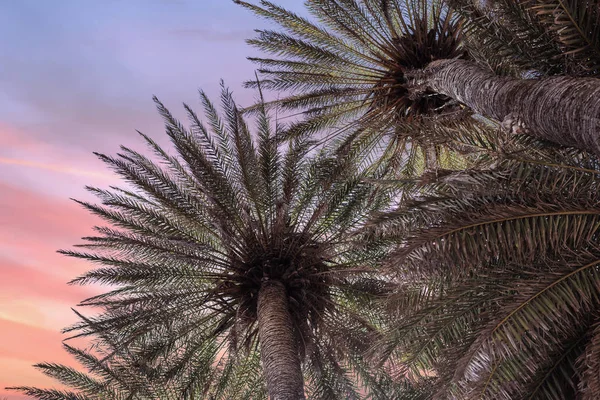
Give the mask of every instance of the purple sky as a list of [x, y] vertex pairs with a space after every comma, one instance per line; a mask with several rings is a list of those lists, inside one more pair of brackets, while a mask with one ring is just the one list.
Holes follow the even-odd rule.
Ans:
[[[253, 35], [253, 29], [265, 27], [267, 23], [227, 0], [0, 0], [0, 158], [0, 398], [17, 399], [24, 398], [2, 389], [8, 385], [53, 385], [51, 381], [33, 369], [30, 364], [46, 361], [71, 363], [62, 351], [60, 329], [74, 321], [70, 308], [91, 293], [92, 289], [66, 286], [66, 282], [88, 268], [87, 264], [55, 254], [55, 250], [77, 243], [98, 220], [67, 199], [72, 198], [88, 199], [83, 185], [107, 186], [116, 182], [114, 176], [92, 155], [92, 151], [115, 153], [121, 143], [140, 150], [143, 144], [134, 129], [140, 130], [165, 144], [161, 121], [150, 98], [155, 94], [177, 115], [182, 115], [180, 103], [185, 102], [200, 110], [196, 89], [202, 88], [216, 100], [219, 92], [219, 81], [222, 77], [243, 106], [255, 99], [254, 92], [242, 88], [242, 82], [253, 77], [254, 66], [244, 58], [256, 52], [243, 42]], [[300, 0], [276, 0], [277, 4], [299, 11], [303, 8]]]

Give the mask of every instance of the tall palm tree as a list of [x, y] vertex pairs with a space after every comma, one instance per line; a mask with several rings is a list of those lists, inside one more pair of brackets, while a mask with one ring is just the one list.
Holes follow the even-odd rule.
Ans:
[[389, 298], [393, 318], [384, 340], [372, 349], [381, 359], [396, 363], [398, 373], [435, 380], [435, 398], [472, 399], [596, 399], [600, 391], [598, 343], [600, 339], [600, 210], [597, 199], [600, 169], [599, 160], [579, 151], [550, 149], [544, 144], [523, 136], [511, 138], [507, 143], [480, 140], [485, 134], [467, 140], [471, 148], [480, 147], [482, 158], [480, 168], [441, 174], [410, 189], [416, 194], [413, 201], [386, 215], [375, 228], [386, 239], [398, 242], [397, 249], [390, 257], [388, 267], [397, 274], [398, 291]]
[[184, 128], [160, 102], [156, 101], [177, 154], [173, 157], [142, 133], [159, 162], [123, 146], [117, 157], [97, 155], [129, 183], [129, 187], [109, 189], [87, 188], [101, 199], [102, 205], [78, 202], [113, 225], [96, 228], [97, 236], [87, 237], [82, 251], [65, 250], [61, 253], [90, 261], [100, 266], [72, 282], [82, 284], [96, 283], [118, 285], [114, 290], [84, 301], [82, 305], [101, 308], [100, 314], [68, 330], [79, 335], [111, 335], [106, 347], [138, 349], [136, 357], [142, 365], [159, 366], [166, 378], [177, 377], [180, 398], [191, 398], [192, 394], [218, 398], [232, 373], [259, 354], [268, 394], [272, 400], [304, 399], [306, 389], [312, 399], [359, 398], [359, 384], [372, 393], [388, 394], [392, 383], [372, 372], [357, 354], [368, 344], [378, 318], [371, 300], [385, 293], [389, 286], [375, 275], [377, 261], [385, 254], [378, 245], [354, 241], [354, 231], [375, 211], [387, 205], [392, 194], [369, 186], [364, 179], [385, 174], [384, 162], [374, 169], [357, 159], [334, 159], [322, 151], [311, 155], [312, 142], [299, 138], [280, 150], [274, 138], [283, 127], [273, 127], [264, 108], [258, 115], [254, 137], [230, 95], [224, 88], [222, 96], [223, 114], [219, 114], [204, 93], [200, 93], [206, 117], [206, 124], [186, 105], [191, 127]]
[[[279, 100], [279, 104], [292, 109], [305, 109], [309, 118], [305, 125], [317, 127], [330, 126], [349, 119], [367, 124], [388, 123], [397, 128], [400, 121], [434, 120], [459, 114], [464, 106], [475, 112], [503, 123], [508, 128], [523, 131], [540, 138], [600, 154], [600, 80], [596, 78], [600, 62], [600, 8], [597, 1], [577, 0], [531, 0], [519, 2], [504, 0], [483, 2], [467, 0], [450, 0], [462, 14], [462, 18], [442, 1], [416, 0], [308, 0], [305, 5], [318, 22], [308, 20], [265, 0], [261, 0], [261, 6], [234, 0], [256, 13], [279, 24], [285, 32], [263, 30], [249, 43], [275, 57], [271, 58], [252, 58], [259, 64], [267, 86], [276, 90], [290, 90], [292, 94]], [[499, 76], [490, 68], [504, 63], [504, 70], [521, 73], [515, 76]], [[427, 130], [415, 129], [407, 136], [426, 137]], [[567, 76], [543, 76], [560, 72]]]

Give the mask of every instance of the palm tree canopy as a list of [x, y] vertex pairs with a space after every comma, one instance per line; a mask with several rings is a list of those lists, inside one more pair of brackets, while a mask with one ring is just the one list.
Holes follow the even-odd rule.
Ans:
[[409, 76], [413, 71], [422, 69], [434, 60], [463, 57], [461, 20], [443, 2], [422, 0], [408, 1], [337, 1], [327, 0], [307, 1], [306, 6], [315, 21], [307, 19], [265, 0], [260, 2], [260, 6], [237, 0], [234, 1], [281, 26], [282, 31], [259, 30], [257, 37], [247, 42], [265, 52], [272, 54], [272, 58], [249, 58], [260, 65], [259, 71], [264, 79], [261, 83], [265, 88], [290, 93], [275, 103], [287, 110], [302, 110], [307, 118], [290, 131], [289, 135], [313, 133], [330, 127], [332, 136], [358, 125], [376, 127], [360, 134], [363, 140], [384, 141], [397, 153], [435, 146], [441, 139], [421, 126], [442, 120], [453, 120], [464, 114], [463, 107], [449, 97], [437, 94], [424, 87], [414, 87]]
[[222, 90], [222, 116], [201, 91], [206, 119], [205, 123], [186, 105], [191, 127], [186, 130], [157, 99], [156, 103], [178, 156], [170, 155], [146, 135], [141, 134], [160, 162], [125, 147], [116, 157], [97, 155], [129, 183], [129, 187], [108, 189], [87, 188], [101, 199], [102, 205], [78, 202], [112, 225], [95, 228], [98, 235], [86, 238], [81, 251], [66, 250], [61, 253], [90, 261], [100, 266], [72, 282], [81, 284], [98, 283], [118, 286], [114, 290], [84, 301], [82, 305], [101, 308], [101, 314], [67, 330], [78, 335], [111, 335], [110, 348], [139, 348], [136, 358], [149, 367], [161, 366], [165, 381], [176, 376], [183, 398], [198, 393], [216, 398], [231, 398], [226, 390], [229, 377], [261, 349], [257, 336], [257, 296], [263, 282], [274, 280], [284, 283], [300, 357], [304, 359], [307, 390], [314, 399], [358, 398], [359, 384], [374, 392], [390, 390], [391, 382], [372, 374], [357, 353], [366, 346], [378, 320], [371, 299], [388, 291], [388, 285], [374, 275], [376, 264], [385, 252], [375, 244], [356, 244], [354, 233], [373, 212], [386, 206], [392, 197], [388, 191], [371, 187], [365, 180], [385, 174], [384, 163], [375, 169], [358, 160], [332, 158], [322, 151], [309, 155], [313, 143], [300, 138], [280, 149], [274, 137], [283, 127], [273, 126], [264, 109], [257, 114], [255, 135], [251, 134], [229, 91]]
[[384, 360], [397, 360], [399, 372], [418, 377], [435, 378], [435, 393], [442, 398], [473, 399], [539, 399], [596, 398], [600, 389], [597, 370], [600, 314], [600, 250], [598, 243], [600, 212], [597, 201], [599, 164], [597, 159], [582, 152], [553, 149], [528, 137], [513, 137], [506, 142], [477, 139], [488, 135], [469, 140], [468, 147], [480, 146], [482, 157], [481, 167], [446, 173], [413, 188], [413, 202], [381, 217], [377, 230], [387, 239], [399, 243], [389, 262], [389, 268], [397, 273], [398, 289], [390, 298], [392, 323], [385, 338], [374, 351]]

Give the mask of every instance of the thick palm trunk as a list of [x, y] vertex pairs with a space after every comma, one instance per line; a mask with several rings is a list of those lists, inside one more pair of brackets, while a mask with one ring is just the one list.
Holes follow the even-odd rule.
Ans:
[[463, 60], [439, 60], [431, 63], [425, 71], [425, 85], [466, 105], [481, 115], [506, 123], [510, 121], [515, 122], [528, 133], [542, 139], [563, 145], [571, 146], [600, 155], [600, 79], [592, 78], [554, 77], [537, 80], [506, 77], [499, 77], [472, 62]]
[[283, 284], [277, 281], [266, 281], [261, 287], [258, 297], [258, 325], [261, 350], [261, 357], [269, 395], [271, 400], [305, 400], [301, 367], [296, 343], [291, 316], [289, 311], [286, 290]]

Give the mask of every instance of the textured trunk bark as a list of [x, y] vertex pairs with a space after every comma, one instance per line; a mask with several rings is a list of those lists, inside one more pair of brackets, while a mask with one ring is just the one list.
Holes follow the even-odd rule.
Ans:
[[421, 83], [466, 105], [478, 113], [505, 123], [515, 122], [529, 134], [559, 144], [574, 147], [600, 155], [600, 79], [592, 78], [554, 77], [537, 80], [506, 77], [499, 77], [472, 62], [463, 60], [442, 60], [432, 62], [425, 70], [425, 81]]
[[292, 319], [289, 311], [286, 290], [283, 284], [277, 281], [266, 281], [261, 287], [258, 297], [258, 324], [261, 356], [268, 392], [271, 400], [305, 400], [304, 389], [304, 384], [300, 360], [294, 335]]

